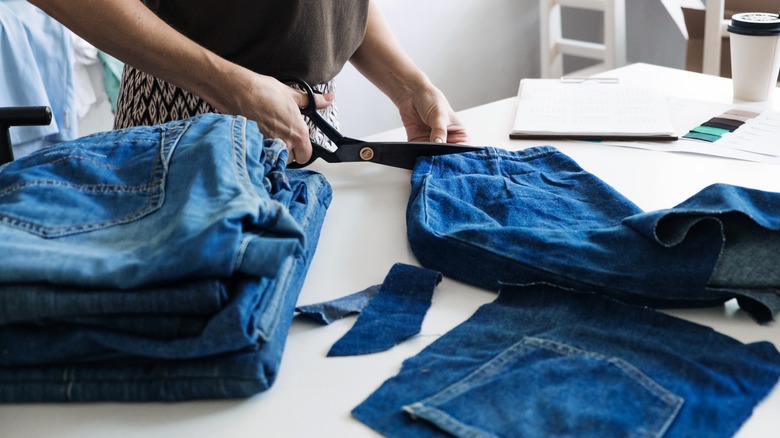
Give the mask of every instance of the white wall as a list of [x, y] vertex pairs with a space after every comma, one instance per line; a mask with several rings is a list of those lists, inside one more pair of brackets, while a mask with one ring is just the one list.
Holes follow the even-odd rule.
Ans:
[[[539, 21], [538, 0], [375, 0], [385, 16], [401, 46], [447, 96], [455, 110], [461, 110], [515, 95], [521, 78], [539, 76]], [[661, 0], [627, 0], [628, 62], [646, 62], [684, 69], [686, 40], [664, 8]], [[348, 64], [337, 78], [337, 98], [342, 134], [357, 138], [402, 126], [397, 111], [390, 101]], [[564, 12], [564, 36], [598, 40], [603, 37], [601, 15], [580, 10]], [[568, 70], [575, 70], [584, 66], [575, 61], [564, 65]], [[103, 116], [100, 128], [111, 129], [110, 122]], [[86, 122], [83, 127], [88, 133], [98, 129]]]
[[[447, 96], [456, 111], [515, 95], [520, 78], [539, 76], [538, 9], [536, 0], [376, 0], [400, 44], [416, 63]], [[341, 130], [347, 136], [358, 137], [398, 127], [402, 125], [396, 109], [389, 100], [348, 64], [337, 78], [337, 101]]]
[[[539, 76], [539, 0], [375, 0], [401, 45], [418, 65], [447, 96], [456, 111], [516, 95], [520, 78]], [[660, 0], [627, 0], [628, 62], [646, 62], [684, 69], [686, 39], [679, 31]], [[355, 71], [350, 64], [337, 77], [337, 102], [342, 133], [348, 136], [359, 137], [399, 127], [401, 123], [397, 111], [387, 98]], [[564, 35], [600, 40], [603, 34], [600, 14], [580, 10], [564, 14]], [[565, 64], [568, 71], [581, 68], [575, 59], [571, 69]]]

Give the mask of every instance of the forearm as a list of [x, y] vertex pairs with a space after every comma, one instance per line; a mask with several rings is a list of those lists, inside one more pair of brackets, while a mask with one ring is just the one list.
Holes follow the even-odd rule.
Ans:
[[226, 78], [242, 74], [241, 68], [220, 58], [170, 27], [139, 1], [109, 0], [30, 0], [34, 4], [62, 23], [77, 34], [97, 47], [126, 63], [198, 95], [219, 109], [235, 109], [235, 102], [226, 101], [225, 93], [220, 93], [217, 87], [224, 84]]
[[398, 44], [382, 15], [372, 0], [369, 5], [368, 20], [365, 37], [362, 43], [350, 60], [357, 70], [370, 81], [374, 84], [396, 104], [408, 97], [421, 87], [430, 85], [428, 78], [414, 63]]

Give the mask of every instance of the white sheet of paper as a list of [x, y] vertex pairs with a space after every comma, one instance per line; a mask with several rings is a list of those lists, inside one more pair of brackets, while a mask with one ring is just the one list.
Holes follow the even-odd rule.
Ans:
[[643, 136], [674, 135], [674, 129], [663, 92], [657, 84], [650, 82], [635, 82], [603, 83], [591, 80], [578, 83], [569, 83], [554, 79], [523, 79], [518, 90], [519, 99], [512, 134], [574, 136], [578, 135], [603, 136]]

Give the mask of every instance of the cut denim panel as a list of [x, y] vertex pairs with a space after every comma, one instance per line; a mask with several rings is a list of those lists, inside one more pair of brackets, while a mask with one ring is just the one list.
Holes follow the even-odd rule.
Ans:
[[[539, 147], [513, 152], [490, 148], [480, 152], [426, 158], [419, 160], [412, 177], [412, 191], [407, 210], [408, 236], [413, 252], [422, 265], [459, 280], [487, 289], [498, 290], [500, 283], [523, 283], [544, 281], [608, 295], [633, 303], [657, 307], [700, 307], [720, 304], [733, 298], [739, 298], [743, 308], [761, 323], [770, 319], [780, 310], [777, 294], [780, 282], [772, 262], [780, 249], [780, 194], [718, 184], [709, 187], [675, 208], [646, 213], [600, 179], [581, 168], [575, 161], [552, 147]], [[744, 270], [750, 271], [750, 281], [745, 281]]]
[[780, 354], [770, 342], [743, 344], [708, 328], [648, 309], [590, 293], [581, 293], [546, 284], [504, 286], [495, 302], [482, 306], [472, 317], [431, 344], [419, 354], [405, 361], [400, 371], [352, 411], [356, 418], [386, 436], [411, 437], [457, 436], [608, 436], [731, 437], [780, 379]]
[[383, 282], [378, 293], [368, 304], [351, 329], [333, 345], [328, 353], [328, 357], [368, 354], [387, 350], [401, 342], [419, 333], [425, 315], [430, 306], [434, 289], [442, 279], [441, 274], [435, 271], [405, 264], [398, 263], [393, 266]]

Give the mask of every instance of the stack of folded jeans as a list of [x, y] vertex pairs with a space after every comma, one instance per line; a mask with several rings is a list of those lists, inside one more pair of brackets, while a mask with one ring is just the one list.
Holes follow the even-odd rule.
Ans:
[[332, 190], [323, 176], [310, 171], [285, 169], [287, 151], [281, 142], [264, 139], [255, 124], [243, 118], [209, 114], [167, 124], [101, 133], [56, 145], [0, 167], [0, 366], [0, 402], [75, 401], [171, 401], [248, 396], [270, 387], [276, 376], [296, 300], [315, 249]]

